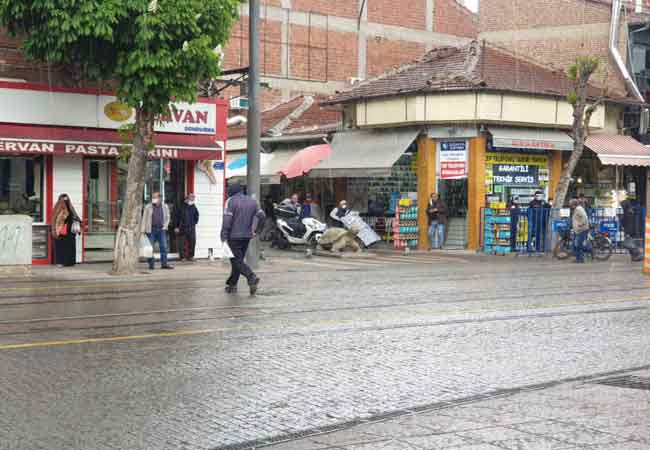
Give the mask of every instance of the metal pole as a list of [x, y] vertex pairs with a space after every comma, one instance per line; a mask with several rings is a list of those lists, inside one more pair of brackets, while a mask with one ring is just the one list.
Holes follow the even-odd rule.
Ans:
[[[259, 33], [260, 17], [260, 0], [249, 0], [249, 73], [248, 84], [249, 108], [247, 126], [247, 192], [250, 196], [261, 204], [260, 193], [260, 155], [261, 141], [260, 90], [260, 37]], [[255, 237], [252, 241], [247, 255], [248, 263], [255, 270], [259, 265], [259, 240]]]

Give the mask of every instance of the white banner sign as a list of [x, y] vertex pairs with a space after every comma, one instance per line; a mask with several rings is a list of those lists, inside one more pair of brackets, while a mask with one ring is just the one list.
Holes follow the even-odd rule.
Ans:
[[[117, 101], [116, 97], [84, 94], [53, 92], [18, 89], [0, 88], [0, 122], [8, 123], [114, 129], [135, 122], [135, 113], [133, 109]], [[160, 124], [156, 124], [156, 131], [161, 132], [189, 134], [216, 134], [216, 105], [209, 103], [178, 103], [173, 105], [170, 115]]]
[[440, 149], [439, 153], [440, 157], [440, 179], [461, 179], [466, 178], [468, 173], [467, 168], [467, 141], [444, 141], [440, 143]]

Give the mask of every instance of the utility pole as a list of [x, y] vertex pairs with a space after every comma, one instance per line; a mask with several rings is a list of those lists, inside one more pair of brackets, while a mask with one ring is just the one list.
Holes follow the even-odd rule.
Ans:
[[[261, 140], [260, 91], [260, 41], [259, 34], [260, 0], [249, 0], [249, 63], [248, 86], [249, 110], [247, 124], [247, 193], [261, 205], [260, 186], [260, 156]], [[259, 239], [255, 236], [251, 241], [247, 256], [248, 264], [254, 269], [259, 266], [260, 254]]]

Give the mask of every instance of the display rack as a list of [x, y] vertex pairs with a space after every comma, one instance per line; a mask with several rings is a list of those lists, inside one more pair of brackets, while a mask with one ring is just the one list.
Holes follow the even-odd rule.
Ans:
[[396, 217], [393, 222], [394, 240], [394, 246], [396, 249], [417, 248], [419, 235], [417, 221], [418, 213], [418, 209], [416, 201], [408, 199], [403, 199], [399, 201]]
[[511, 214], [509, 209], [499, 209], [485, 208], [484, 240], [484, 251], [487, 253], [503, 255], [511, 253], [510, 241], [511, 227]]

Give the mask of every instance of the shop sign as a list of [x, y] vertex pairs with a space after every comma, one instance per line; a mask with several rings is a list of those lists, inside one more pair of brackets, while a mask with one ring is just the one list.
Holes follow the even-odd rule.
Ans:
[[[0, 153], [23, 154], [45, 154], [68, 155], [102, 157], [119, 157], [121, 147], [128, 146], [115, 143], [62, 142], [48, 142], [0, 139]], [[223, 152], [217, 149], [198, 147], [187, 147], [157, 146], [149, 152], [149, 159], [215, 160], [222, 159]]]
[[500, 184], [514, 186], [537, 186], [539, 183], [539, 167], [530, 165], [498, 164], [494, 165], [492, 170], [493, 174], [493, 181], [495, 185]]
[[[110, 129], [117, 129], [124, 125], [135, 123], [135, 114], [133, 108], [119, 101], [113, 96], [60, 92], [54, 92], [9, 88], [0, 88], [0, 104], [8, 106], [0, 109], [0, 122], [22, 124]], [[155, 125], [155, 131], [168, 133], [217, 135], [217, 105], [213, 103], [175, 103], [171, 105], [169, 114]]]
[[548, 159], [546, 155], [521, 154], [511, 153], [499, 153], [491, 152], [486, 154], [486, 165], [503, 164], [522, 164], [546, 167], [548, 163]]
[[507, 138], [502, 137], [496, 138], [493, 138], [493, 147], [498, 148], [529, 149], [552, 150], [571, 151], [573, 148], [573, 143], [571, 142], [529, 139]]
[[460, 179], [467, 178], [467, 141], [448, 141], [440, 143], [440, 179]]

